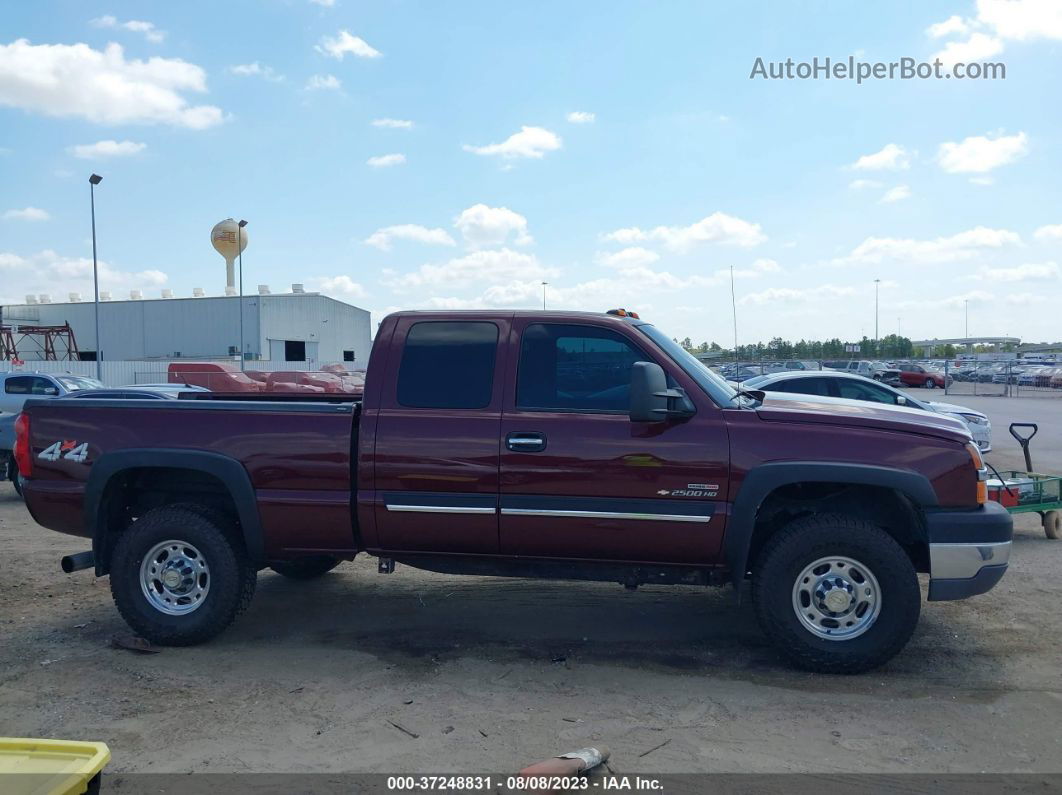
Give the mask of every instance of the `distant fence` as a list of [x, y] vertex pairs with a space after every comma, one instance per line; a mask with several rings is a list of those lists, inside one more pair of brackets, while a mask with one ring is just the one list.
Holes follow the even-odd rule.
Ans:
[[[116, 386], [136, 384], [168, 383], [168, 365], [172, 362], [178, 362], [186, 365], [197, 360], [189, 359], [129, 361], [104, 361], [100, 363], [101, 379], [106, 386]], [[53, 374], [65, 373], [96, 378], [96, 361], [32, 361], [16, 366], [9, 361], [0, 361], [0, 372], [39, 372]], [[259, 360], [245, 361], [246, 370], [269, 371], [316, 371], [327, 365], [338, 364], [349, 370], [364, 369], [364, 363], [354, 362], [281, 361]], [[239, 367], [238, 360], [212, 360], [204, 359], [200, 361], [224, 362]]]

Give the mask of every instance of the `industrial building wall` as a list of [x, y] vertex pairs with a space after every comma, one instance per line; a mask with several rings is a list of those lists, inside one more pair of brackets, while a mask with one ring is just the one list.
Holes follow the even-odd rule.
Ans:
[[305, 354], [310, 364], [321, 364], [344, 361], [344, 351], [354, 351], [355, 362], [345, 362], [349, 366], [366, 367], [370, 345], [370, 312], [321, 295], [307, 294], [279, 294], [261, 297], [261, 348], [272, 360], [283, 359], [284, 341], [296, 341], [305, 343]]

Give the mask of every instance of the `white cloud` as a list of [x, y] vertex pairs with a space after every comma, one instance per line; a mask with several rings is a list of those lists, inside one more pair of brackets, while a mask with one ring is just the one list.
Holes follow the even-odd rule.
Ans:
[[946, 66], [950, 67], [957, 63], [965, 64], [979, 62], [999, 54], [1004, 50], [1003, 42], [998, 38], [981, 33], [973, 33], [967, 41], [957, 42], [953, 41], [946, 44], [943, 50], [936, 53], [930, 60], [938, 59]]
[[1044, 263], [1031, 263], [1010, 267], [981, 267], [973, 278], [979, 280], [994, 282], [1050, 281], [1057, 280], [1060, 272], [1059, 267], [1054, 261]]
[[726, 244], [747, 247], [755, 246], [766, 240], [766, 236], [762, 233], [760, 225], [720, 212], [716, 212], [688, 226], [659, 226], [647, 231], [634, 227], [619, 229], [604, 235], [602, 239], [623, 244], [652, 240], [660, 242], [669, 249], [676, 252], [684, 252], [699, 244], [706, 243]]
[[850, 182], [848, 188], [855, 190], [859, 190], [883, 187], [883, 183], [877, 180], [863, 179], [857, 179]]
[[980, 136], [968, 137], [960, 142], [944, 142], [939, 149], [937, 159], [940, 166], [949, 173], [984, 173], [1017, 160], [1028, 152], [1028, 137], [1023, 131], [1015, 135], [1005, 136], [998, 134], [992, 137]]
[[389, 251], [392, 247], [392, 240], [410, 240], [426, 244], [452, 246], [456, 245], [455, 241], [447, 231], [441, 228], [429, 228], [414, 224], [403, 224], [380, 228], [363, 242], [384, 251]]
[[857, 170], [907, 170], [910, 165], [910, 153], [903, 147], [893, 143], [889, 143], [877, 152], [859, 157], [856, 162], [850, 167]]
[[995, 181], [994, 178], [987, 176], [983, 176], [979, 177], [971, 177], [968, 181], [972, 184], [983, 186], [989, 186], [993, 185]]
[[312, 3], [324, 7], [331, 7], [335, 6], [336, 0], [308, 0]]
[[322, 37], [319, 44], [314, 47], [320, 53], [341, 61], [347, 54], [362, 58], [377, 58], [383, 54], [372, 47], [359, 37], [351, 35], [347, 30], [340, 30], [336, 37]]
[[113, 157], [131, 156], [140, 153], [148, 146], [144, 143], [125, 140], [121, 142], [109, 139], [99, 141], [93, 144], [77, 145], [68, 148], [69, 152], [74, 156], [81, 159], [99, 159]]
[[840, 286], [829, 284], [825, 284], [816, 287], [802, 288], [769, 288], [759, 292], [747, 294], [738, 300], [739, 305], [765, 305], [775, 303], [804, 303], [812, 301], [818, 302], [824, 299], [849, 297], [857, 294], [859, 290], [850, 286]]
[[1055, 0], [978, 0], [977, 6], [979, 22], [995, 29], [1000, 36], [1006, 39], [1022, 40], [1039, 38], [1062, 39], [1062, 5]]
[[1035, 230], [1034, 235], [1035, 239], [1040, 240], [1062, 240], [1062, 224], [1056, 224], [1054, 225], [1045, 225], [1040, 227]]
[[229, 70], [232, 74], [240, 76], [250, 76], [259, 77], [274, 82], [281, 82], [285, 80], [284, 76], [279, 74], [271, 67], [257, 61], [247, 64], [241, 64], [232, 66]]
[[111, 42], [100, 52], [85, 44], [65, 45], [34, 45], [24, 38], [7, 45], [0, 45], [0, 106], [14, 107], [58, 117], [77, 117], [104, 124], [161, 123], [194, 129], [205, 129], [221, 122], [224, 117], [220, 108], [208, 105], [190, 106], [181, 92], [206, 92], [206, 73], [199, 66], [177, 59], [154, 57], [147, 60], [126, 60], [121, 46]]
[[593, 123], [596, 119], [596, 114], [592, 112], [578, 111], [574, 111], [566, 114], [566, 120], [571, 123], [576, 124], [580, 124]]
[[994, 304], [997, 300], [995, 295], [983, 290], [974, 290], [962, 294], [935, 299], [922, 298], [900, 301], [890, 305], [894, 308], [903, 310], [916, 309], [930, 310], [935, 309], [962, 309], [967, 302], [973, 305], [979, 305]]
[[880, 200], [881, 203], [892, 203], [906, 199], [911, 196], [910, 188], [906, 185], [900, 185], [890, 189], [884, 193]]
[[534, 255], [504, 248], [474, 251], [441, 264], [425, 264], [413, 272], [390, 279], [385, 282], [397, 290], [414, 287], [443, 285], [494, 284], [511, 281], [542, 280], [559, 275], [557, 268], [543, 266]]
[[610, 267], [624, 269], [632, 267], [646, 266], [660, 259], [657, 253], [642, 247], [628, 247], [613, 253], [598, 253], [596, 259], [598, 263]]
[[507, 244], [511, 235], [516, 245], [527, 245], [534, 241], [528, 231], [528, 223], [524, 216], [505, 207], [490, 207], [480, 203], [463, 210], [455, 220], [454, 227], [458, 229], [464, 239], [470, 246], [480, 248]]
[[931, 25], [926, 31], [927, 35], [933, 38], [939, 38], [954, 34], [963, 34], [969, 32], [969, 26], [959, 15], [954, 15], [942, 22]]
[[1046, 296], [1039, 294], [1025, 292], [1006, 296], [1006, 302], [1011, 305], [1018, 306], [1030, 306], [1044, 303], [1048, 300]]
[[463, 150], [480, 155], [487, 156], [498, 155], [505, 159], [528, 158], [540, 159], [548, 152], [557, 150], [562, 147], [562, 139], [554, 133], [544, 128], [529, 126], [522, 126], [520, 132], [515, 133], [503, 142], [481, 146], [464, 145]]
[[30, 206], [20, 209], [11, 209], [4, 212], [2, 218], [6, 220], [39, 221], [45, 221], [50, 219], [50, 215], [46, 210]]
[[310, 77], [307, 82], [305, 87], [307, 91], [326, 90], [340, 90], [342, 86], [341, 81], [333, 75], [329, 74], [322, 75], [316, 74]]
[[354, 282], [347, 274], [330, 277], [317, 277], [310, 279], [315, 291], [327, 294], [338, 295], [350, 298], [358, 298], [366, 296], [366, 291], [360, 283]]
[[[93, 289], [93, 263], [91, 257], [67, 257], [50, 250], [45, 250], [33, 255], [23, 256], [10, 252], [0, 252], [0, 303], [23, 303], [25, 294], [57, 293], [61, 288], [62, 292], [58, 297], [65, 297], [66, 292], [80, 292], [84, 295], [91, 294]], [[133, 289], [144, 289], [163, 286], [168, 282], [168, 275], [160, 270], [149, 269], [136, 272], [129, 272], [118, 269], [105, 260], [98, 262], [100, 287], [116, 293]]]
[[835, 264], [898, 262], [925, 263], [952, 262], [970, 259], [986, 250], [1002, 248], [1011, 245], [1018, 245], [1022, 242], [1018, 234], [1005, 229], [995, 229], [979, 226], [948, 237], [940, 237], [929, 240], [869, 237], [861, 243], [846, 257], [834, 261]]
[[149, 41], [153, 43], [160, 43], [164, 41], [167, 33], [156, 28], [154, 24], [150, 22], [137, 20], [131, 20], [124, 22], [119, 22], [113, 15], [105, 15], [90, 21], [91, 25], [98, 28], [121, 29], [142, 34]]
[[407, 161], [405, 155], [400, 153], [393, 153], [384, 155], [370, 157], [365, 163], [374, 168], [388, 167], [403, 164]]
[[371, 124], [375, 127], [397, 129], [410, 129], [414, 127], [413, 121], [409, 120], [404, 120], [389, 118], [381, 118], [372, 120]]

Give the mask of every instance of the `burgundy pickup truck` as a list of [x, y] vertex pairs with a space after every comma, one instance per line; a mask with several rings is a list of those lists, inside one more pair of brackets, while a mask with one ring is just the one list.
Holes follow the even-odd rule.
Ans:
[[915, 629], [922, 600], [917, 572], [929, 573], [928, 600], [960, 599], [991, 590], [1007, 569], [1012, 531], [1010, 516], [997, 503], [985, 503], [985, 467], [965, 428], [953, 419], [901, 407], [816, 397], [779, 399], [733, 388], [652, 325], [627, 315], [561, 312], [394, 313], [382, 321], [371, 353], [363, 399], [324, 395], [311, 399], [207, 394], [180, 401], [29, 401], [18, 422], [16, 453], [34, 520], [53, 530], [91, 539], [91, 550], [63, 558], [65, 571], [91, 567], [109, 577], [117, 609], [135, 630], [157, 644], [202, 643], [221, 631], [248, 605], [263, 567], [298, 580], [316, 577], [364, 551], [377, 557], [381, 574], [401, 564], [443, 573], [613, 581], [632, 589], [642, 584], [747, 585], [762, 628], [782, 653], [799, 666], [822, 672], [858, 672], [880, 665], [900, 651]]

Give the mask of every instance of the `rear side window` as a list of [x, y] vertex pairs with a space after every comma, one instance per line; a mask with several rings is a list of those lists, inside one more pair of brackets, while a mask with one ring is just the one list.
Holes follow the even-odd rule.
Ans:
[[829, 381], [820, 377], [811, 377], [809, 378], [798, 378], [786, 380], [772, 387], [776, 391], [782, 391], [792, 393], [825, 396], [832, 396]]
[[653, 361], [623, 337], [609, 330], [587, 326], [554, 324], [532, 324], [525, 329], [522, 340], [517, 385], [517, 406], [522, 409], [617, 412], [629, 412], [629, 388], [632, 366], [637, 361]]
[[444, 408], [477, 409], [489, 405], [492, 393], [498, 329], [495, 324], [487, 322], [432, 322], [414, 323], [407, 335], [399, 370], [397, 388], [397, 402], [403, 406], [417, 408]]

